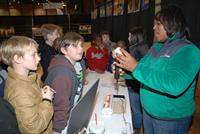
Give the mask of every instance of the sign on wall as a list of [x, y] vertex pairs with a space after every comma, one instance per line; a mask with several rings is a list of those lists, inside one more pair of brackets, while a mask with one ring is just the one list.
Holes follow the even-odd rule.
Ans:
[[82, 34], [91, 34], [91, 25], [79, 25], [79, 33]]
[[60, 3], [50, 2], [48, 3], [43, 3], [43, 9], [58, 9], [56, 8], [60, 9], [63, 9], [63, 3]]
[[136, 12], [140, 10], [140, 0], [128, 0], [128, 13], [131, 13]]

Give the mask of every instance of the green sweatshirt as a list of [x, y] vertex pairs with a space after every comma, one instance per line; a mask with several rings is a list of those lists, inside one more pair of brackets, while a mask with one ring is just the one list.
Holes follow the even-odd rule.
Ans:
[[[125, 76], [123, 77], [129, 79], [133, 77], [141, 82], [140, 93], [141, 101], [142, 105], [146, 112], [154, 116], [162, 118], [180, 118], [192, 115], [195, 109], [194, 94], [195, 86], [196, 82], [195, 78], [200, 68], [200, 51], [195, 45], [189, 44], [191, 45], [185, 45], [179, 48], [173, 55], [169, 57], [166, 54], [163, 58], [162, 56], [156, 57], [149, 53], [139, 62], [136, 68], [132, 73], [132, 76]], [[151, 49], [154, 49], [159, 54], [163, 45], [162, 43], [155, 43]]]

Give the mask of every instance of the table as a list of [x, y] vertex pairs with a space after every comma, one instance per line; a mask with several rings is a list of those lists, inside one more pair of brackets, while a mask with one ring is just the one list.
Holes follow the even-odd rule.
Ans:
[[[107, 95], [110, 95], [117, 94], [116, 85], [116, 81], [114, 78], [113, 74], [106, 72], [102, 74], [99, 74], [95, 72], [91, 72], [91, 70], [86, 77], [89, 82], [89, 84], [85, 86], [84, 85], [83, 93], [84, 95], [87, 91], [87, 89], [89, 89], [94, 82], [98, 79], [100, 79], [99, 85], [98, 89], [93, 113], [90, 120], [89, 124], [89, 126], [91, 122], [95, 120], [95, 113], [97, 116], [98, 120], [102, 120], [104, 122], [105, 126], [105, 134], [129, 134], [133, 133], [132, 124], [132, 118], [130, 105], [128, 93], [128, 90], [124, 83], [124, 81], [120, 80], [119, 85], [118, 94], [120, 95], [124, 95], [126, 99], [126, 106], [125, 113], [117, 114], [113, 114], [110, 116], [104, 116], [102, 113], [102, 109]], [[126, 121], [127, 123], [124, 122]]]

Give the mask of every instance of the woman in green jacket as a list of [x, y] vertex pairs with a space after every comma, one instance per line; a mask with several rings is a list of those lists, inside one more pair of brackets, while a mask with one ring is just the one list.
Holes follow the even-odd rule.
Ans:
[[154, 34], [156, 41], [147, 54], [147, 55], [138, 62], [129, 54], [125, 50], [121, 50], [124, 55], [118, 55], [114, 54], [119, 61], [116, 65], [132, 72], [132, 74], [123, 76], [127, 79], [136, 79], [141, 82], [140, 93], [141, 101], [143, 109], [143, 114], [144, 134], [187, 134], [189, 126], [191, 122], [192, 116], [195, 110], [194, 92], [196, 83], [196, 77], [199, 71], [200, 67], [200, 52], [198, 48], [191, 42], [187, 40], [186, 29], [186, 22], [184, 16], [179, 8], [175, 6], [168, 6], [156, 14], [154, 26]]

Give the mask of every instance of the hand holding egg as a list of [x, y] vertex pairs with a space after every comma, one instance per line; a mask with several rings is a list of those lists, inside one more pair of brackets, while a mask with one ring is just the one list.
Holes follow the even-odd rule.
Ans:
[[119, 55], [123, 55], [122, 51], [121, 53], [121, 49], [122, 48], [118, 47], [112, 51], [112, 54], [113, 58], [116, 58], [117, 53]]

